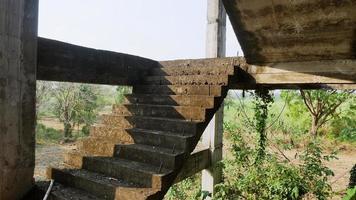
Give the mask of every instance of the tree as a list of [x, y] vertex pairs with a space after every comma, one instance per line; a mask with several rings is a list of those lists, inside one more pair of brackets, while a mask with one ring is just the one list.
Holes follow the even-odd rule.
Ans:
[[52, 84], [49, 82], [41, 81], [37, 81], [36, 84], [36, 122], [38, 117], [38, 116], [42, 107], [44, 103], [50, 99], [50, 95], [52, 88]]
[[310, 115], [311, 119], [310, 125], [311, 124], [309, 132], [312, 136], [316, 137], [318, 133], [319, 128], [326, 124], [329, 121], [335, 117], [338, 113], [338, 108], [346, 101], [353, 95], [353, 91], [324, 90], [300, 90], [300, 95], [296, 92], [288, 92], [289, 96], [288, 100], [282, 93], [282, 98], [288, 101], [288, 105], [292, 107], [296, 107], [299, 105], [304, 104], [307, 110]]
[[58, 83], [56, 84], [55, 85], [55, 90], [53, 94], [53, 95], [56, 100], [54, 111], [59, 120], [63, 123], [64, 127], [64, 138], [68, 138], [72, 137], [72, 132], [73, 128], [75, 125], [75, 121], [74, 121], [77, 109], [79, 105], [79, 93], [78, 86], [77, 88], [74, 84], [66, 83]]
[[94, 122], [96, 115], [97, 102], [97, 98], [96, 91], [93, 86], [85, 85], [81, 84], [63, 83], [55, 83], [53, 95], [56, 101], [54, 111], [59, 120], [63, 123], [64, 127], [64, 137], [68, 138], [72, 137], [72, 132], [75, 125], [85, 124], [85, 128], [89, 126]]
[[89, 134], [89, 130], [90, 126], [94, 123], [96, 119], [97, 113], [96, 111], [99, 106], [98, 101], [98, 88], [94, 86], [81, 84], [79, 87], [80, 93], [80, 102], [81, 102], [78, 107], [77, 110], [76, 120], [77, 124], [84, 124], [83, 129], [82, 127], [82, 132], [87, 135]]

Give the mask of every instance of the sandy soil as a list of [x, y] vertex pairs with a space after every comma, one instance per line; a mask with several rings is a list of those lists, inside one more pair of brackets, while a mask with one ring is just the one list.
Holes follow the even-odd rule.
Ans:
[[35, 171], [35, 177], [36, 181], [46, 179], [46, 170], [48, 166], [55, 167], [59, 167], [63, 166], [64, 154], [69, 151], [75, 149], [75, 145], [73, 144], [58, 145], [54, 144], [47, 144], [45, 145], [37, 145], [36, 150]]

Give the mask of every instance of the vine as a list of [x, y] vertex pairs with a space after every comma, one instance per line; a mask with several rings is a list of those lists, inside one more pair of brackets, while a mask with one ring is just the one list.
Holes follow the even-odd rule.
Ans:
[[271, 93], [267, 89], [263, 88], [256, 90], [255, 91], [253, 95], [254, 97], [253, 103], [254, 101], [254, 111], [255, 127], [258, 135], [257, 142], [257, 154], [255, 159], [255, 163], [258, 164], [262, 162], [265, 159], [266, 153], [267, 135], [266, 130], [268, 114], [269, 109], [272, 105], [274, 101], [274, 100]]

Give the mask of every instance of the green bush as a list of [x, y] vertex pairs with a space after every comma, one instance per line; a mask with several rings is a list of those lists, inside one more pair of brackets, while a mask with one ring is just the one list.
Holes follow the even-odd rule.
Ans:
[[344, 200], [356, 200], [356, 185], [355, 187], [347, 190], [347, 194], [346, 195], [343, 199]]
[[165, 197], [166, 200], [196, 200], [201, 199], [201, 173], [196, 175], [188, 178], [180, 182], [173, 185], [167, 193]]
[[257, 151], [254, 147], [251, 147], [241, 134], [234, 134], [231, 138], [233, 142], [232, 150], [234, 155], [233, 159], [223, 161], [224, 171], [224, 181], [216, 186], [216, 194], [214, 199], [225, 199], [229, 200], [242, 199], [302, 199], [305, 194], [309, 193], [321, 200], [327, 199], [331, 194], [331, 188], [326, 179], [333, 174], [331, 170], [323, 165], [323, 161], [332, 159], [335, 155], [324, 156], [321, 148], [318, 143], [310, 143], [300, 157], [301, 165], [292, 164], [286, 161], [280, 161], [273, 155], [267, 154], [264, 162], [256, 165], [254, 161]]
[[350, 172], [350, 176], [349, 187], [350, 188], [356, 187], [356, 163], [351, 170]]
[[39, 143], [59, 143], [59, 141], [63, 138], [63, 134], [59, 131], [55, 129], [51, 128], [47, 128], [45, 125], [41, 124], [37, 124], [36, 129], [36, 142]]

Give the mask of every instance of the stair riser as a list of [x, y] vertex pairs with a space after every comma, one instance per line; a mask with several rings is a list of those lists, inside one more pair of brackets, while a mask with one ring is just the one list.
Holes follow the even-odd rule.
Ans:
[[104, 138], [110, 139], [111, 140], [115, 140], [115, 142], [131, 143], [134, 141], [130, 134], [125, 130], [127, 129], [109, 127], [107, 126], [94, 126], [92, 127], [91, 128], [91, 137]]
[[134, 87], [133, 92], [135, 94], [154, 94], [173, 95], [201, 95], [216, 96], [220, 96], [221, 94], [221, 86], [175, 86], [169, 85], [167, 86], [138, 86]]
[[107, 176], [113, 177], [118, 179], [120, 180], [122, 179], [129, 182], [147, 187], [151, 187], [152, 181], [152, 174], [145, 173], [132, 169], [113, 164], [109, 162], [107, 162], [93, 158], [87, 157], [89, 158], [84, 158], [83, 163], [83, 168], [93, 172], [105, 174]]
[[179, 119], [196, 120], [203, 121], [205, 117], [205, 109], [198, 107], [184, 107], [180, 106], [174, 107], [165, 107], [167, 106], [159, 107], [155, 106], [139, 105], [124, 105], [120, 106], [114, 106], [113, 110], [114, 114], [125, 116], [147, 116], [151, 117], [174, 118]]
[[213, 85], [221, 85], [225, 86], [228, 85], [228, 76], [202, 76], [199, 75], [195, 76], [156, 76], [146, 77], [144, 81], [145, 84], [162, 85]]
[[214, 99], [213, 97], [205, 96], [197, 96], [175, 95], [165, 96], [149, 95], [126, 95], [124, 103], [127, 104], [151, 104], [162, 105], [183, 106], [193, 106], [205, 108], [213, 108], [214, 104]]
[[106, 200], [110, 200], [115, 199], [116, 189], [107, 185], [100, 184], [80, 177], [74, 176], [70, 174], [54, 169], [52, 169], [51, 176], [50, 178], [53, 179], [62, 184], [70, 187], [74, 187], [88, 192], [101, 198]]
[[[176, 163], [176, 157], [172, 155], [169, 155], [156, 152], [147, 151], [139, 149], [132, 148], [125, 146], [117, 145], [115, 149], [115, 153], [114, 156], [125, 159], [140, 162], [157, 166], [158, 170], [160, 167], [162, 162], [162, 168], [171, 169], [175, 169]], [[173, 153], [173, 148], [172, 151]]]
[[178, 150], [185, 150], [189, 147], [189, 142], [188, 138], [184, 138], [176, 137], [173, 135], [163, 135], [148, 133], [132, 131], [132, 135], [136, 144], [143, 144], [168, 148], [172, 149], [175, 148]]
[[97, 140], [89, 138], [88, 139], [80, 141], [78, 144], [78, 149], [79, 147], [80, 151], [85, 152], [88, 154], [94, 155], [97, 156], [112, 156], [114, 152], [115, 145], [119, 143], [119, 142], [112, 141], [106, 140], [108, 141], [101, 140]]
[[131, 125], [126, 128], [138, 128], [150, 130], [165, 131], [176, 134], [181, 135], [190, 135], [195, 133], [196, 124], [192, 122], [184, 121], [170, 121], [162, 119], [155, 119], [135, 117], [125, 117], [119, 116], [109, 115], [104, 118], [102, 122], [106, 125], [113, 126], [122, 126], [122, 124], [129, 124]]
[[107, 115], [103, 115], [101, 119], [102, 124], [106, 125], [107, 126], [112, 128], [116, 128], [116, 130], [121, 129], [128, 129], [136, 127], [134, 126], [135, 124], [134, 117], [128, 116], [123, 116]]
[[156, 68], [151, 71], [150, 75], [159, 76], [173, 76], [192, 75], [233, 75], [234, 73], [234, 68], [233, 66], [219, 67], [214, 66], [208, 67], [202, 67], [183, 66], [179, 67], [172, 67]]
[[70, 166], [74, 168], [82, 168], [83, 160], [83, 156], [79, 154], [75, 153], [69, 153], [64, 155], [64, 162], [65, 164]]

